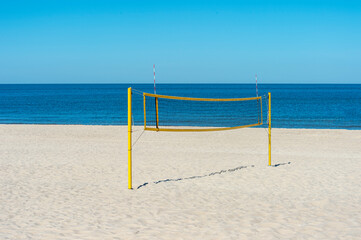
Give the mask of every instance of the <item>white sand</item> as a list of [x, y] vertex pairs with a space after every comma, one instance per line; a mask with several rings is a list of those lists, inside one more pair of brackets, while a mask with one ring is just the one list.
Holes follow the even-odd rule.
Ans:
[[[127, 128], [110, 126], [53, 126], [31, 125], [0, 125], [0, 239], [361, 239], [361, 131], [333, 130], [307, 130], [273, 129], [273, 164], [282, 164], [277, 167], [267, 167], [267, 135], [265, 129], [244, 129], [220, 132], [182, 133], [145, 132], [134, 147], [134, 190], [127, 190]], [[143, 131], [138, 127], [134, 133], [134, 141]]]

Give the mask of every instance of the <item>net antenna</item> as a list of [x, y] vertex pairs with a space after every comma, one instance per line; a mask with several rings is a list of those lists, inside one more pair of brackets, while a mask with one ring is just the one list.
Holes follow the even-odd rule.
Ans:
[[[156, 127], [158, 130], [158, 98], [155, 98], [155, 106], [156, 120], [157, 118], [156, 123]], [[155, 64], [153, 64], [154, 81], [154, 93], [156, 96], [156, 88], [155, 73]]]
[[256, 86], [256, 97], [258, 97], [258, 92], [257, 79], [257, 74], [255, 74]]
[[155, 74], [155, 64], [153, 64], [153, 68], [154, 82], [154, 94], [156, 94], [156, 87]]
[[[256, 97], [258, 97], [258, 92], [257, 77], [257, 73], [255, 74], [256, 88]], [[259, 113], [260, 111], [260, 103], [258, 99], [257, 101], [257, 107]], [[259, 116], [258, 118], [258, 124], [260, 121]]]

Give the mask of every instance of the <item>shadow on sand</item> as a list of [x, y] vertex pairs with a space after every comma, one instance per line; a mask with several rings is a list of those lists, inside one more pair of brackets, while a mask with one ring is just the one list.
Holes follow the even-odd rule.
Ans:
[[270, 166], [272, 167], [279, 167], [279, 166], [291, 164], [291, 162], [286, 162], [288, 163], [281, 163], [273, 165]]
[[[230, 169], [218, 171], [203, 175], [187, 177], [183, 178], [169, 179], [159, 180], [152, 183], [156, 184], [168, 182], [173, 182], [187, 180], [199, 178], [202, 178], [216, 175], [223, 174], [229, 172], [234, 172], [240, 170], [244, 168], [250, 167], [254, 167], [254, 165], [249, 165], [251, 166], [242, 166]], [[149, 184], [150, 183], [146, 182], [137, 187], [136, 189], [139, 189]]]

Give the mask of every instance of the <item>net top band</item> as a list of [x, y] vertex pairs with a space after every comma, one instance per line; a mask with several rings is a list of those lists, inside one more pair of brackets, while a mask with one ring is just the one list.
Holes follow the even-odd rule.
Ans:
[[143, 95], [146, 96], [158, 98], [170, 99], [179, 100], [198, 101], [210, 101], [214, 102], [229, 101], [244, 101], [261, 99], [263, 97], [259, 96], [261, 97], [242, 98], [222, 98], [218, 99], [214, 98], [199, 98], [183, 97], [171, 96], [155, 94], [145, 93], [144, 91]]

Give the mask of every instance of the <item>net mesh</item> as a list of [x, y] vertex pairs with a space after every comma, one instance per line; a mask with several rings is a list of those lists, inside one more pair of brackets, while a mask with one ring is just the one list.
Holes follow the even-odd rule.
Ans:
[[[240, 99], [210, 99], [196, 100], [189, 98], [169, 99], [160, 95], [146, 94], [136, 91], [137, 96], [133, 97], [133, 110], [137, 109], [137, 121], [133, 122], [137, 125], [145, 125], [146, 130], [169, 130], [173, 129], [182, 130], [211, 129], [216, 128], [220, 130], [230, 128], [254, 126], [260, 126], [267, 124], [268, 102], [268, 96], [263, 96], [258, 98]], [[139, 113], [139, 108], [142, 108], [142, 117]]]

